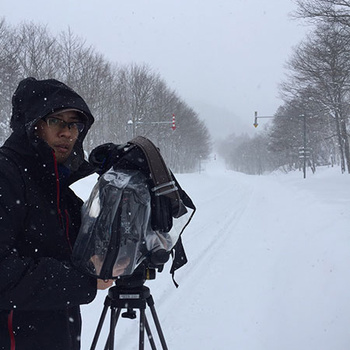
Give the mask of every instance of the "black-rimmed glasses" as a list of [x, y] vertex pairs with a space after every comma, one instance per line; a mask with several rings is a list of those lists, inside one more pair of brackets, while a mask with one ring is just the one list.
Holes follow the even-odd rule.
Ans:
[[68, 122], [67, 122], [63, 120], [52, 116], [47, 117], [43, 119], [45, 121], [49, 128], [59, 131], [65, 129], [67, 126], [69, 130], [77, 131], [80, 133], [84, 130], [85, 126], [85, 123], [80, 121]]

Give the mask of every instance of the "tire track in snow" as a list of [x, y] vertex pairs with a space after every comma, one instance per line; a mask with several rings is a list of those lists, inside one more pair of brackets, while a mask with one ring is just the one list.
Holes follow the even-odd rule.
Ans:
[[[232, 241], [235, 236], [235, 229], [249, 205], [253, 191], [253, 185], [245, 182], [242, 182], [231, 173], [226, 176], [220, 183], [216, 183], [216, 186], [221, 185], [213, 190], [208, 195], [208, 199], [197, 203], [197, 212], [188, 230], [184, 232], [183, 238], [185, 249], [194, 265], [200, 262], [202, 255], [215, 250], [226, 240]], [[222, 203], [232, 203], [226, 207]], [[229, 187], [225, 186], [229, 183]], [[211, 235], [207, 234], [211, 231]]]
[[[203, 265], [208, 264], [208, 261], [212, 261], [214, 265], [222, 249], [222, 245], [236, 245], [239, 229], [236, 229], [243, 217], [247, 217], [243, 214], [250, 208], [251, 199], [254, 192], [254, 184], [241, 180], [240, 176], [234, 173], [227, 173], [218, 183], [217, 179], [214, 184], [212, 179], [207, 179], [203, 184], [203, 188], [206, 188], [208, 193], [208, 199], [196, 202], [195, 197], [193, 199], [197, 207], [197, 212], [193, 220], [183, 235], [183, 242], [188, 259], [188, 263], [176, 273], [175, 279], [179, 282], [180, 286], [186, 289], [186, 285], [196, 284], [202, 277]], [[173, 303], [169, 299], [169, 291], [176, 298], [178, 294], [177, 290], [168, 286], [165, 290], [164, 286], [169, 278], [163, 271], [162, 276], [158, 277], [156, 282], [157, 288], [157, 299], [162, 300], [162, 309], [167, 308], [167, 305]], [[233, 204], [224, 208], [221, 203], [231, 203]], [[209, 190], [208, 182], [213, 185]], [[155, 282], [150, 282], [151, 287]]]
[[[192, 196], [198, 211], [192, 223], [184, 233], [183, 240], [189, 263], [180, 269], [175, 277], [180, 285], [179, 290], [165, 284], [168, 277], [164, 276], [149, 284], [156, 301], [161, 322], [165, 330], [173, 329], [171, 333], [165, 333], [169, 345], [178, 342], [177, 336], [181, 333], [181, 337], [190, 339], [194, 336], [189, 329], [176, 321], [169, 312], [180, 300], [186, 304], [186, 323], [198, 323], [199, 320], [208, 331], [202, 333], [212, 338], [210, 330], [212, 325], [208, 315], [218, 313], [221, 309], [211, 303], [206, 285], [212, 283], [217, 284], [218, 290], [214, 298], [218, 300], [218, 305], [222, 305], [222, 299], [230, 297], [225, 285], [225, 281], [218, 277], [226, 274], [231, 256], [223, 256], [222, 252], [227, 250], [228, 244], [239, 250], [238, 243], [241, 233], [241, 221], [247, 218], [246, 211], [251, 208], [251, 202], [255, 192], [255, 186], [254, 181], [248, 181], [235, 173], [228, 173], [216, 180], [212, 187], [208, 186], [209, 179], [203, 182], [203, 186], [208, 194], [208, 198], [197, 202]], [[231, 206], [223, 207], [222, 203], [231, 203]], [[183, 307], [178, 312], [183, 313]], [[202, 344], [205, 348], [205, 339]], [[203, 276], [203, 271], [207, 272]]]

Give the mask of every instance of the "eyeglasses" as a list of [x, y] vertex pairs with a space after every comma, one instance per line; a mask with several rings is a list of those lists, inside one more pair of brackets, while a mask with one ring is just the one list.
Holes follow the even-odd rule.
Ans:
[[65, 127], [68, 127], [68, 129], [73, 131], [77, 131], [80, 133], [84, 130], [85, 126], [85, 124], [86, 123], [77, 121], [78, 122], [67, 122], [61, 119], [51, 116], [47, 117], [43, 119], [45, 121], [49, 128], [54, 129], [52, 130], [59, 131], [65, 129]]

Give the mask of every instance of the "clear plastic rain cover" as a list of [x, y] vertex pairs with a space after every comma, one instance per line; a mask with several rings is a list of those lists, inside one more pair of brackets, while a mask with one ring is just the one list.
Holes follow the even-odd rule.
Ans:
[[155, 252], [161, 249], [169, 252], [178, 240], [180, 227], [175, 227], [169, 232], [161, 232], [152, 230], [150, 221], [151, 203], [151, 197], [146, 177], [138, 170], [116, 170], [112, 168], [99, 178], [91, 193], [89, 198], [82, 207], [82, 224], [74, 246], [72, 259], [76, 266], [85, 272], [98, 278], [105, 279], [115, 278], [132, 274], [134, 270], [150, 252]]

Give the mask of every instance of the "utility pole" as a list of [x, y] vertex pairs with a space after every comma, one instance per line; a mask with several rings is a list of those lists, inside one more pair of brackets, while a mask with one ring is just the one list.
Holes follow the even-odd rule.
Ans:
[[300, 159], [302, 156], [303, 160], [303, 177], [305, 180], [306, 176], [306, 160], [310, 153], [306, 146], [307, 145], [306, 124], [306, 117], [304, 114], [297, 116], [258, 116], [258, 112], [256, 110], [254, 116], [254, 121], [253, 125], [256, 129], [259, 124], [258, 123], [258, 118], [303, 118], [303, 147], [299, 149]]

